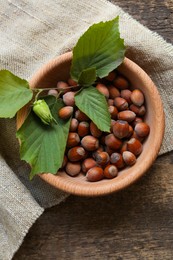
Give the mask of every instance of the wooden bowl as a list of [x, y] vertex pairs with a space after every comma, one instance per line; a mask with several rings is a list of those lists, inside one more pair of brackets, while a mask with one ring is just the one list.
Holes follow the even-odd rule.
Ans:
[[[116, 192], [127, 187], [139, 179], [149, 168], [157, 157], [163, 139], [164, 131], [164, 114], [161, 99], [156, 87], [147, 74], [137, 65], [129, 59], [125, 58], [124, 63], [117, 69], [128, 78], [134, 88], [137, 88], [142, 90], [145, 96], [147, 111], [145, 121], [150, 125], [150, 133], [143, 145], [143, 151], [140, 156], [139, 156], [135, 165], [129, 168], [122, 170], [119, 176], [113, 179], [106, 179], [96, 182], [88, 182], [82, 173], [76, 177], [72, 177], [63, 172], [59, 172], [56, 176], [49, 173], [39, 175], [43, 180], [57, 188], [72, 194], [87, 196], [97, 196], [109, 194], [113, 192]], [[72, 52], [68, 52], [52, 60], [46, 64], [34, 75], [30, 81], [30, 85], [32, 88], [41, 87], [55, 87], [58, 81], [62, 80], [66, 81], [69, 77], [69, 74], [72, 56]], [[27, 106], [18, 113], [17, 120], [17, 127], [19, 128], [23, 122], [27, 114]]]

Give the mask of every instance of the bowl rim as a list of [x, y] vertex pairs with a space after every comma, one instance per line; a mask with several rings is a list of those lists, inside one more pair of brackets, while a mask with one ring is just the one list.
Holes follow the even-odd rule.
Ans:
[[[135, 62], [125, 57], [123, 64], [118, 67], [124, 66], [128, 67], [129, 65], [132, 71], [140, 71], [140, 76], [145, 77], [149, 84], [151, 90], [154, 91], [154, 94], [157, 100], [158, 108], [157, 115], [159, 115], [159, 119], [160, 125], [158, 124], [159, 129], [156, 142], [155, 151], [154, 155], [151, 154], [150, 158], [147, 159], [144, 165], [144, 162], [142, 171], [139, 169], [130, 175], [120, 179], [117, 183], [111, 183], [111, 181], [109, 185], [100, 185], [100, 188], [95, 188], [94, 183], [90, 183], [92, 187], [85, 186], [81, 187], [76, 184], [73, 176], [73, 181], [66, 183], [61, 175], [54, 175], [49, 173], [39, 174], [40, 178], [56, 188], [57, 188], [71, 194], [82, 196], [98, 196], [107, 195], [121, 190], [127, 187], [137, 181], [140, 177], [146, 173], [146, 172], [151, 166], [157, 157], [163, 140], [165, 125], [165, 119], [162, 101], [159, 93], [156, 86], [151, 79], [142, 68], [138, 66]], [[51, 70], [64, 61], [72, 59], [72, 51], [63, 54], [51, 60], [45, 64], [34, 74], [29, 82], [30, 86], [36, 85], [37, 79], [44, 76], [44, 71]], [[21, 124], [20, 119], [21, 114], [18, 112], [17, 119], [17, 128], [19, 128]]]

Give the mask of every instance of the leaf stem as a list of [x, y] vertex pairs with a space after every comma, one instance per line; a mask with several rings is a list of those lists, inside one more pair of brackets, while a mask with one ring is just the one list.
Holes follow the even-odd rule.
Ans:
[[71, 86], [64, 88], [60, 88], [56, 87], [52, 88], [33, 88], [32, 91], [37, 92], [44, 91], [45, 90], [49, 90], [53, 89], [58, 90], [63, 92], [65, 90], [75, 88], [80, 87], [80, 85], [75, 85], [77, 86]]

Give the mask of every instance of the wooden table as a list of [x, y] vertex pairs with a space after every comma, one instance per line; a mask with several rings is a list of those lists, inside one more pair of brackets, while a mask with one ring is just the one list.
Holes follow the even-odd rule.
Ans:
[[[21, 247], [15, 255], [14, 260], [52, 260], [56, 259], [60, 260], [67, 259], [74, 260], [91, 259], [108, 260], [153, 259], [173, 259], [173, 152], [166, 155], [159, 157], [146, 176], [134, 185], [123, 191], [106, 197], [92, 198], [87, 198], [71, 196], [66, 200], [66, 202], [45, 211], [43, 215], [36, 222], [27, 235]], [[117, 4], [139, 21], [164, 37], [169, 42], [173, 43], [173, 0], [112, 0], [111, 2]]]

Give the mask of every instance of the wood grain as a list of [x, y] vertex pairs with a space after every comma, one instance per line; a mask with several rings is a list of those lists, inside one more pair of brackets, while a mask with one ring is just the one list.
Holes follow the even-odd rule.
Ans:
[[[159, 157], [147, 175], [146, 175], [134, 185], [125, 190], [111, 196], [96, 198], [83, 198], [71, 196], [63, 203], [46, 211], [36, 222], [27, 235], [24, 242], [13, 259], [16, 260], [38, 260], [42, 259], [47, 260], [64, 260], [68, 259], [72, 260], [95, 259], [104, 260], [108, 259], [112, 260], [141, 259], [148, 260], [173, 259], [173, 151], [169, 154]], [[164, 38], [173, 43], [173, 0], [120, 0], [122, 1], [112, 0], [113, 3], [117, 4], [132, 15], [139, 21], [153, 30], [161, 34]]]

